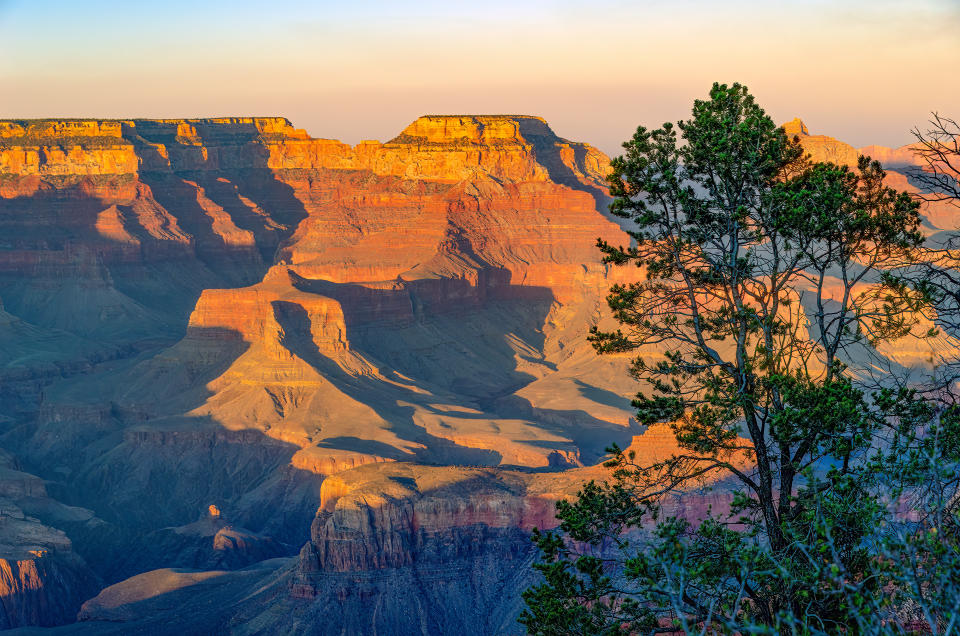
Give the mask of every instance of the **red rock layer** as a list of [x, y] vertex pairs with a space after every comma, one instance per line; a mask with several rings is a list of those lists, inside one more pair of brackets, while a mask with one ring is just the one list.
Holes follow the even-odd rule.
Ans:
[[86, 564], [73, 552], [71, 541], [62, 531], [44, 524], [23, 511], [29, 507], [44, 511], [67, 511], [76, 518], [89, 518], [93, 514], [81, 509], [71, 509], [50, 499], [43, 480], [35, 476], [21, 471], [15, 457], [0, 450], [0, 630], [34, 625], [51, 626], [72, 621], [81, 603], [96, 591], [98, 582]]
[[[300, 540], [320, 488], [321, 507], [300, 558], [294, 595], [319, 595], [327, 576], [415, 569], [449, 583], [476, 562], [517, 562], [529, 558], [527, 532], [553, 524], [553, 501], [596, 473], [582, 468], [533, 477], [508, 467], [566, 468], [595, 462], [610, 441], [628, 443], [637, 431], [622, 396], [634, 391], [621, 361], [597, 360], [583, 338], [586, 328], [605, 314], [602, 298], [615, 276], [598, 263], [597, 237], [624, 244], [628, 238], [603, 214], [607, 158], [589, 146], [560, 139], [538, 118], [519, 116], [427, 116], [415, 121], [393, 140], [356, 145], [311, 138], [280, 117], [173, 120], [0, 122], [0, 296], [0, 378], [17, 377], [16, 438], [30, 458], [113, 515], [109, 521], [136, 538], [164, 526], [174, 550], [193, 550], [178, 534], [211, 499], [222, 503], [251, 532], [202, 535], [203, 550], [221, 547], [256, 553], [264, 528]], [[827, 137], [813, 135], [798, 121], [786, 125], [816, 159], [853, 164], [857, 150]], [[37, 563], [8, 568], [13, 607], [26, 607]], [[670, 436], [655, 430], [635, 439], [636, 449], [655, 454], [672, 450]], [[371, 576], [364, 593], [399, 599]], [[146, 490], [169, 502], [161, 512], [142, 501]], [[678, 504], [687, 515], [701, 514], [705, 499]], [[11, 493], [36, 487], [26, 481], [7, 485]], [[131, 558], [126, 574], [148, 562]]]
[[72, 622], [82, 602], [95, 591], [94, 582], [82, 564], [78, 564], [75, 557], [68, 558], [46, 551], [40, 551], [28, 558], [20, 559], [0, 559], [0, 629], [9, 629], [28, 626], [53, 626]]
[[[606, 158], [594, 149], [557, 138], [542, 120], [529, 117], [423, 117], [386, 144], [365, 143], [353, 148], [337, 142], [311, 139], [282, 120], [122, 121], [122, 138], [133, 146], [140, 163], [125, 191], [116, 183], [92, 197], [106, 207], [72, 232], [90, 242], [124, 246], [126, 260], [148, 264], [166, 246], [180, 245], [183, 259], [195, 258], [226, 277], [237, 267], [250, 271], [276, 246], [275, 264], [252, 287], [203, 288], [191, 314], [185, 340], [146, 366], [118, 402], [124, 409], [139, 410], [145, 400], [164, 404], [159, 415], [210, 416], [228, 428], [254, 428], [303, 448], [293, 465], [326, 472], [393, 457], [327, 445], [326, 439], [344, 437], [342, 426], [325, 427], [327, 406], [338, 394], [320, 368], [328, 363], [350, 375], [377, 376], [380, 365], [369, 345], [354, 353], [354, 336], [376, 329], [412, 329], [446, 314], [483, 313], [491, 303], [509, 302], [536, 308], [517, 328], [539, 329], [554, 304], [568, 305], [601, 295], [608, 282], [592, 246], [598, 236], [623, 243], [623, 234], [596, 209], [603, 203]], [[390, 430], [390, 418], [355, 403], [349, 416], [340, 411], [334, 417], [359, 420], [372, 436], [406, 457], [425, 442]], [[502, 460], [547, 466], [553, 455], [576, 458], [568, 439], [553, 448], [518, 447]], [[471, 448], [492, 448], [496, 437], [441, 432], [449, 442]], [[212, 395], [180, 400], [202, 375]], [[104, 247], [93, 261], [111, 271], [120, 258]], [[209, 378], [206, 373], [233, 357], [236, 362]], [[40, 258], [52, 258], [42, 244], [27, 252]], [[65, 205], [51, 205], [60, 224]], [[62, 184], [52, 181], [45, 187], [62, 194]], [[317, 425], [331, 432], [316, 436]], [[9, 260], [11, 272], [22, 267]]]
[[[901, 191], [917, 194], [921, 191], [909, 182], [908, 177], [911, 171], [924, 169], [925, 163], [916, 154], [917, 146], [913, 144], [895, 148], [873, 145], [857, 149], [843, 142], [824, 135], [811, 135], [801, 119], [795, 119], [783, 125], [787, 134], [799, 138], [800, 142], [813, 161], [830, 162], [855, 168], [860, 155], [880, 161], [887, 172], [885, 183], [889, 186]], [[921, 211], [928, 224], [927, 230], [951, 230], [960, 229], [960, 218], [955, 205], [948, 201], [923, 202]]]

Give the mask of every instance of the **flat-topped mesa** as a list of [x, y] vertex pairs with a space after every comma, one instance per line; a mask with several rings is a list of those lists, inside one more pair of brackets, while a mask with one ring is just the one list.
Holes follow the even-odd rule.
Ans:
[[487, 145], [497, 145], [507, 143], [528, 143], [523, 132], [557, 137], [541, 117], [521, 115], [479, 115], [467, 116], [445, 115], [425, 115], [412, 122], [400, 135], [389, 143], [454, 144], [473, 143]]
[[[486, 172], [498, 179], [509, 181], [541, 181], [552, 180], [568, 185], [602, 189], [605, 177], [609, 170], [609, 159], [599, 151], [586, 144], [570, 142], [557, 136], [541, 117], [522, 115], [427, 115], [417, 119], [395, 138], [382, 145], [357, 146], [358, 160], [362, 161], [374, 152], [378, 157], [368, 165], [377, 173], [408, 177], [448, 181], [464, 180], [477, 172]], [[414, 152], [418, 158], [417, 162], [404, 161]]]
[[[350, 149], [352, 159], [334, 142], [283, 141], [270, 146], [270, 164], [300, 198], [316, 206], [300, 224], [294, 237], [280, 250], [278, 258], [306, 278], [342, 283], [411, 280], [441, 277], [478, 283], [477, 270], [486, 267], [499, 268], [501, 275], [485, 282], [525, 281], [529, 287], [566, 279], [556, 266], [596, 262], [593, 245], [597, 236], [623, 241], [616, 227], [596, 211], [606, 206], [604, 179], [610, 160], [590, 146], [560, 139], [541, 118], [509, 115], [458, 116], [424, 116], [414, 121], [397, 137], [386, 143], [367, 142]], [[333, 167], [337, 161], [353, 166], [354, 173]], [[360, 170], [372, 172], [378, 179], [361, 176]]]
[[333, 354], [347, 348], [343, 308], [339, 301], [319, 294], [303, 293], [292, 287], [280, 287], [267, 284], [235, 289], [209, 289], [203, 291], [191, 316], [187, 332], [192, 341], [206, 341], [237, 340], [266, 347], [271, 351], [270, 359], [286, 359], [290, 354], [276, 344], [285, 336], [282, 322], [287, 318], [286, 312], [297, 311], [299, 319], [307, 321], [310, 331], [302, 335], [308, 336], [318, 351]]
[[75, 176], [136, 174], [139, 170], [214, 170], [223, 167], [266, 167], [266, 144], [284, 140], [310, 141], [310, 137], [304, 130], [295, 128], [285, 117], [224, 117], [197, 119], [63, 120], [0, 120], [0, 175], [29, 176]]
[[51, 176], [131, 174], [136, 172], [138, 163], [133, 146], [122, 137], [122, 124], [118, 121], [84, 120], [0, 120], [0, 175], [31, 176], [47, 175]]
[[781, 126], [790, 138], [797, 137], [805, 151], [810, 155], [812, 162], [831, 162], [839, 165], [856, 166], [859, 154], [856, 148], [826, 135], [811, 135], [807, 127], [801, 119], [795, 118]]
[[122, 128], [120, 121], [39, 119], [37, 120], [10, 120], [0, 122], [0, 138], [7, 144], [11, 140], [25, 138], [45, 139], [68, 138], [94, 138], [105, 137], [117, 139], [122, 138]]

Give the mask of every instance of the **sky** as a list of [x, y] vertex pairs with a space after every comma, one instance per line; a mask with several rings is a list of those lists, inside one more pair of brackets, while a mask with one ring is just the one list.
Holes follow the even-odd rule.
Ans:
[[694, 99], [704, 97], [713, 81], [744, 83], [778, 123], [800, 116], [813, 134], [829, 134], [856, 146], [908, 144], [910, 128], [924, 123], [931, 110], [960, 117], [960, 0], [707, 0], [475, 1], [271, 0], [124, 2], [113, 0], [0, 0], [0, 118], [53, 117], [196, 117], [234, 115], [283, 115], [312, 135], [356, 143], [364, 139], [389, 140], [421, 114], [530, 114], [544, 116], [558, 134], [614, 154], [638, 125], [653, 126], [687, 117]]

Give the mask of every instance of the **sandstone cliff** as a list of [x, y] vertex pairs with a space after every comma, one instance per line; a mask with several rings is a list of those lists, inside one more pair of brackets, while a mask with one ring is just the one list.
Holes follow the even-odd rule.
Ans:
[[[561, 139], [539, 118], [523, 116], [424, 116], [385, 143], [348, 144], [311, 137], [282, 118], [0, 122], [0, 441], [42, 477], [0, 481], [33, 541], [18, 542], [8, 558], [9, 624], [67, 622], [85, 596], [92, 569], [111, 587], [85, 605], [75, 630], [95, 633], [236, 631], [488, 633], [513, 629], [517, 592], [529, 583], [530, 528], [551, 526], [553, 501], [603, 471], [594, 467], [611, 441], [653, 454], [671, 451], [669, 435], [637, 426], [625, 397], [636, 391], [621, 358], [597, 358], [584, 340], [589, 325], [606, 320], [604, 296], [611, 283], [637, 273], [602, 267], [594, 246], [597, 237], [623, 244], [629, 239], [605, 213], [607, 158], [590, 146]], [[785, 126], [815, 158], [853, 165], [858, 151], [793, 121]], [[696, 517], [706, 504], [726, 505], [719, 490], [715, 500], [702, 497], [677, 502], [677, 511]], [[926, 208], [931, 231], [956, 227], [954, 213]], [[212, 502], [222, 511], [215, 517], [196, 518]], [[281, 553], [291, 560], [248, 564]], [[891, 184], [906, 187], [903, 173], [891, 173]], [[886, 163], [902, 156], [873, 149]]]
[[[925, 164], [916, 154], [916, 146], [910, 145], [894, 148], [872, 145], [857, 149], [841, 141], [825, 135], [811, 135], [805, 124], [798, 118], [782, 125], [789, 136], [798, 138], [804, 149], [810, 156], [813, 161], [824, 161], [855, 168], [860, 155], [880, 161], [887, 172], [886, 184], [899, 190], [914, 193], [921, 192], [910, 180], [911, 173], [925, 168]], [[944, 230], [955, 230], [960, 228], [960, 219], [956, 212], [956, 206], [948, 201], [924, 202], [922, 213], [926, 222], [922, 229], [931, 237]]]
[[73, 550], [71, 541], [63, 531], [45, 524], [32, 515], [37, 514], [55, 519], [64, 516], [89, 520], [92, 515], [89, 511], [73, 510], [49, 498], [44, 481], [19, 469], [17, 460], [7, 453], [0, 453], [0, 630], [33, 625], [50, 626], [72, 621], [81, 603], [95, 593], [99, 586], [97, 577]]
[[[3, 444], [17, 449], [71, 500], [95, 509], [103, 526], [65, 520], [65, 528], [107, 583], [159, 566], [234, 567], [304, 544], [324, 477], [360, 466], [404, 461], [559, 469], [593, 461], [611, 439], [628, 439], [633, 432], [625, 399], [609, 397], [582, 377], [628, 385], [615, 362], [594, 360], [582, 338], [610, 282], [592, 247], [598, 236], [623, 242], [619, 228], [604, 217], [606, 158], [592, 147], [560, 139], [538, 118], [518, 116], [434, 116], [418, 119], [392, 141], [351, 146], [310, 137], [281, 118], [228, 118], [212, 120], [14, 121], [0, 125], [0, 288], [5, 320], [0, 339], [0, 371], [19, 384], [0, 397], [17, 407], [3, 423]], [[234, 527], [195, 522], [197, 509], [218, 501]], [[503, 547], [516, 544], [518, 528], [504, 527]], [[152, 492], [163, 505], [145, 502], [141, 493]]]

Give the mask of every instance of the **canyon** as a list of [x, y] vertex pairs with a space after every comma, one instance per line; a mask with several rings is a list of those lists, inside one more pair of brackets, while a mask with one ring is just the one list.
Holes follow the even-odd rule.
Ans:
[[[22, 633], [297, 633], [518, 633], [519, 593], [533, 581], [531, 529], [553, 527], [554, 502], [574, 494], [587, 479], [603, 479], [605, 448], [615, 442], [653, 459], [675, 448], [669, 429], [639, 426], [632, 416], [628, 357], [597, 357], [585, 338], [591, 325], [612, 326], [604, 298], [610, 285], [638, 274], [601, 264], [596, 239], [624, 245], [630, 239], [606, 209], [608, 158], [589, 145], [559, 138], [539, 117], [505, 116], [421, 116], [391, 141], [348, 144], [312, 137], [283, 118], [132, 120], [13, 120], [0, 122], [0, 598], [0, 628], [21, 628]], [[912, 191], [910, 149], [854, 148], [793, 121], [784, 125], [815, 159], [853, 165], [862, 151], [885, 161], [890, 185]], [[942, 202], [923, 209], [929, 235], [957, 230], [956, 210]], [[688, 514], [723, 504], [721, 489], [682, 504]]]

